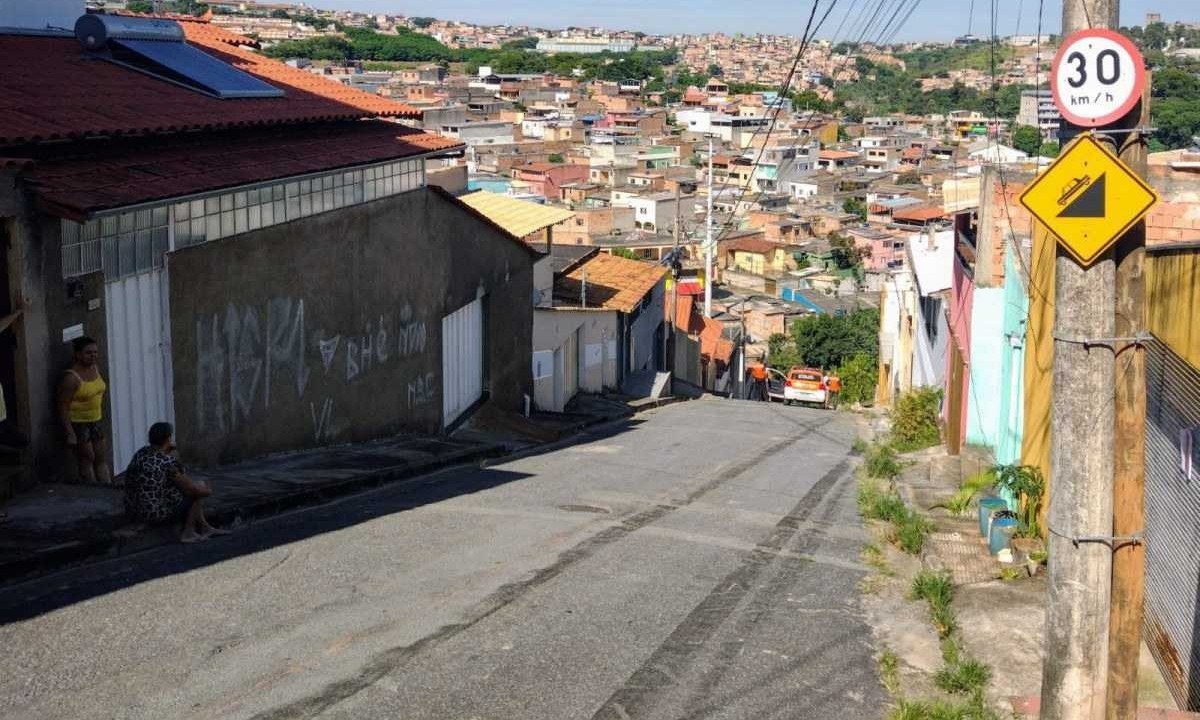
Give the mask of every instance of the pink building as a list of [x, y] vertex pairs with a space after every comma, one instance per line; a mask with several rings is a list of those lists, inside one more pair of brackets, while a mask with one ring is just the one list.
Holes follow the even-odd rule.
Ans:
[[905, 241], [903, 236], [899, 236], [874, 228], [852, 228], [846, 231], [858, 249], [867, 251], [871, 254], [864, 261], [864, 268], [867, 272], [878, 273], [885, 273], [905, 266]]
[[583, 182], [588, 179], [588, 167], [584, 165], [553, 163], [531, 163], [512, 168], [511, 173], [514, 179], [528, 183], [532, 193], [540, 195], [549, 200], [557, 200], [561, 197], [560, 187], [565, 184]]

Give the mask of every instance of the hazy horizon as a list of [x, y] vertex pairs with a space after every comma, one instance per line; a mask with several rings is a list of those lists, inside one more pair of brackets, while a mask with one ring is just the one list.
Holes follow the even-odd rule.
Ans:
[[[700, 34], [709, 32], [801, 35], [812, 6], [810, 1], [760, 0], [749, 18], [745, 8], [714, 0], [699, 0], [676, 7], [669, 3], [655, 4], [632, 0], [612, 0], [603, 4], [565, 0], [551, 4], [529, 0], [512, 0], [503, 4], [461, 0], [408, 1], [390, 0], [311, 0], [311, 4], [321, 8], [433, 17], [485, 25], [525, 25], [555, 30], [572, 26], [647, 32], [653, 34]], [[990, 31], [989, 1], [923, 2], [896, 36], [897, 41], [946, 41], [969, 32], [986, 37]], [[1121, 11], [1121, 25], [1142, 25], [1146, 12], [1160, 12], [1166, 22], [1194, 22], [1200, 19], [1200, 7], [1195, 0], [1126, 0]], [[1038, 0], [1000, 0], [1002, 6], [998, 11], [997, 35], [1034, 35], [1038, 24]], [[851, 29], [860, 26], [866, 3], [841, 0], [816, 37], [836, 41], [851, 39]], [[1062, 0], [1045, 1], [1041, 26], [1044, 35], [1059, 32]], [[885, 14], [890, 14], [893, 3], [885, 3]], [[820, 14], [830, 5], [820, 0]]]

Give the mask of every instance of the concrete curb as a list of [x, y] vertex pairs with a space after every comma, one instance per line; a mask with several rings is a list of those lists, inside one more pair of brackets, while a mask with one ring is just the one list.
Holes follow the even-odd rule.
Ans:
[[[598, 430], [615, 428], [642, 412], [683, 401], [687, 398], [667, 397], [630, 410], [629, 414], [616, 418], [598, 418], [568, 429], [567, 435], [557, 440], [508, 453], [502, 445], [495, 445], [456, 451], [426, 462], [408, 463], [362, 473], [349, 478], [303, 489], [291, 494], [235, 507], [216, 507], [207, 514], [216, 525], [226, 525], [271, 517], [300, 508], [314, 506], [361, 491], [406, 481], [414, 481], [452, 467], [474, 465], [485, 468], [559, 449], [578, 441], [580, 435]], [[89, 560], [119, 557], [176, 542], [171, 528], [149, 528], [135, 533], [117, 530], [90, 538], [69, 541], [49, 547], [32, 550], [29, 555], [0, 563], [0, 587], [15, 584]]]

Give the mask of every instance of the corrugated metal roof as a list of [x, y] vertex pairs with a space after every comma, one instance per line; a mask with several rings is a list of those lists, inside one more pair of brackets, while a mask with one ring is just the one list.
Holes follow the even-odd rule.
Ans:
[[518, 199], [490, 192], [481, 191], [459, 197], [462, 202], [487, 217], [513, 235], [521, 238], [574, 217], [576, 213], [566, 209]]

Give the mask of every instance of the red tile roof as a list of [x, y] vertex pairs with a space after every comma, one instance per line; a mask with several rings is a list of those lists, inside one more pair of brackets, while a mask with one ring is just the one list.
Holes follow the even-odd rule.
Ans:
[[700, 336], [701, 354], [709, 358], [719, 361], [728, 365], [732, 358], [734, 347], [733, 342], [722, 337], [723, 331], [723, 325], [719, 322], [710, 318], [702, 318], [703, 326]]
[[819, 159], [828, 160], [851, 159], [860, 157], [859, 153], [849, 151], [833, 150], [821, 150], [818, 155]]
[[210, 54], [285, 91], [285, 98], [218, 99], [87, 55], [75, 38], [0, 35], [0, 142], [1, 146], [56, 139], [170, 132], [384, 116], [418, 116], [419, 110], [352, 88], [262, 56], [238, 45], [238, 36], [202, 22], [181, 21], [187, 41]]
[[946, 213], [942, 209], [937, 207], [924, 206], [922, 207], [905, 208], [894, 211], [892, 216], [894, 220], [903, 220], [915, 222], [925, 222], [935, 219], [945, 217]]
[[456, 141], [382, 120], [368, 120], [289, 127], [286, 132], [266, 128], [229, 133], [206, 133], [165, 139], [130, 139], [111, 142], [99, 152], [38, 161], [24, 175], [46, 209], [63, 216], [80, 218], [87, 213], [281, 178], [410, 156], [457, 147]]

